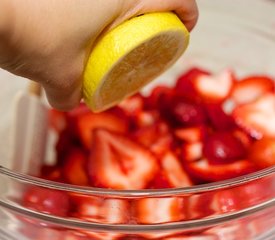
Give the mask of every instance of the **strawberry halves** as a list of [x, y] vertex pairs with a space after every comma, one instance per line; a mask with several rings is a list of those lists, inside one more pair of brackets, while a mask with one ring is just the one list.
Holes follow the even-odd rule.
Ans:
[[158, 165], [156, 159], [152, 153], [144, 147], [135, 142], [129, 138], [123, 135], [103, 129], [98, 129], [94, 131], [94, 140], [88, 165], [88, 173], [92, 181], [95, 186], [117, 189], [143, 189], [152, 179], [158, 169]]
[[233, 116], [237, 124], [247, 132], [255, 139], [260, 139], [265, 136], [268, 137], [275, 137], [275, 94], [269, 93], [271, 94], [266, 94], [262, 96], [255, 101], [247, 104], [241, 105], [236, 107], [233, 112]]

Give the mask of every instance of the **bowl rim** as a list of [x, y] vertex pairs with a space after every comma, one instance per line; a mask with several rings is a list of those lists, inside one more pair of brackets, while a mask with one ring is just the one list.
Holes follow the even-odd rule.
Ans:
[[194, 185], [194, 186], [178, 188], [156, 189], [130, 190], [118, 190], [102, 188], [98, 188], [86, 186], [81, 186], [47, 180], [33, 176], [13, 171], [0, 165], [0, 174], [20, 182], [34, 186], [43, 187], [51, 189], [65, 191], [69, 192], [73, 192], [77, 194], [84, 194], [96, 196], [108, 197], [131, 198], [153, 197], [178, 196], [178, 195], [191, 194], [206, 192], [235, 187], [250, 182], [275, 174], [275, 165], [252, 173], [237, 177], [226, 180], [203, 184]]
[[115, 224], [92, 222], [80, 219], [60, 217], [35, 211], [30, 209], [25, 208], [21, 206], [4, 202], [0, 199], [0, 206], [1, 206], [14, 212], [17, 214], [30, 217], [36, 219], [43, 220], [43, 227], [46, 226], [44, 222], [46, 222], [52, 225], [54, 224], [64, 226], [75, 229], [87, 230], [89, 231], [93, 230], [107, 233], [109, 232], [132, 233], [130, 234], [149, 232], [149, 233], [158, 232], [162, 232], [180, 230], [182, 231], [197, 228], [209, 227], [214, 226], [218, 224], [225, 223], [229, 221], [236, 220], [243, 218], [252, 214], [256, 214], [261, 211], [268, 210], [267, 214], [273, 212], [273, 210], [270, 211], [269, 208], [275, 209], [275, 198], [248, 208], [244, 209], [234, 212], [230, 212], [201, 219], [164, 223], [148, 224]]

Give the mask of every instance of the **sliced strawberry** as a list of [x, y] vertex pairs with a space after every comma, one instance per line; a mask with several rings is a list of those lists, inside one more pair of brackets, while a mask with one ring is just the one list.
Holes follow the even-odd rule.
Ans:
[[27, 190], [24, 194], [23, 203], [24, 206], [33, 210], [44, 213], [63, 217], [67, 216], [70, 208], [70, 203], [69, 198], [67, 194], [56, 190], [52, 190], [39, 187], [32, 187]]
[[[82, 240], [86, 240], [116, 240], [120, 240], [124, 238], [120, 238], [124, 235], [122, 233], [114, 232], [98, 232], [85, 230], [81, 230], [81, 232], [87, 236], [87, 237]], [[81, 240], [83, 239], [78, 239]]]
[[206, 234], [199, 233], [198, 235], [194, 234], [189, 234], [191, 235], [186, 234], [182, 235], [183, 234], [179, 234], [179, 236], [175, 236], [162, 238], [162, 240], [220, 240], [220, 238], [217, 238], [219, 237], [213, 234], [209, 234], [205, 233]]
[[164, 171], [160, 170], [154, 177], [152, 181], [151, 181], [147, 187], [149, 189], [163, 189], [170, 188], [174, 187], [170, 184], [168, 177], [167, 179], [167, 175]]
[[88, 157], [86, 153], [82, 150], [79, 148], [71, 148], [68, 153], [63, 166], [63, 175], [66, 181], [67, 182], [71, 184], [78, 185], [84, 185], [84, 186], [89, 184], [89, 182], [85, 167], [86, 167]]
[[118, 107], [122, 109], [127, 115], [131, 117], [131, 116], [135, 116], [139, 114], [139, 113], [143, 111], [144, 105], [144, 98], [140, 94], [136, 94], [132, 96], [128, 98], [127, 98], [120, 103], [119, 102]]
[[173, 188], [183, 187], [187, 187], [192, 185], [192, 183], [189, 177], [181, 165], [180, 162], [176, 156], [171, 152], [167, 152], [160, 160], [161, 164], [161, 167], [167, 178], [170, 184]]
[[227, 131], [222, 131], [224, 132], [215, 132], [205, 139], [203, 146], [203, 155], [206, 157], [210, 164], [224, 164], [236, 161], [236, 160], [245, 158], [247, 154], [247, 150], [239, 139], [235, 137], [232, 133]]
[[172, 135], [168, 134], [161, 136], [150, 146], [150, 148], [151, 152], [155, 154], [157, 156], [162, 156], [162, 155], [173, 147], [173, 139]]
[[203, 124], [207, 122], [207, 117], [204, 109], [201, 105], [196, 103], [192, 103], [183, 99], [177, 98], [173, 100], [173, 101], [167, 110], [168, 117], [172, 119], [173, 123], [177, 126], [191, 126]]
[[75, 207], [75, 211], [73, 215], [78, 218], [94, 222], [107, 223], [116, 223], [116, 224], [120, 223], [124, 223], [128, 222], [129, 218], [129, 203], [126, 199], [104, 198], [96, 196], [92, 196], [77, 194], [71, 194], [71, 198]]
[[209, 103], [211, 104], [206, 104], [205, 107], [206, 111], [212, 127], [216, 130], [222, 131], [227, 130], [231, 130], [235, 128], [236, 126], [236, 125], [232, 116], [228, 114], [223, 110], [223, 106], [221, 104], [217, 104]]
[[254, 102], [236, 107], [233, 112], [233, 116], [237, 124], [247, 132], [255, 139], [259, 139], [265, 136], [268, 137], [275, 137], [275, 94], [267, 94], [254, 101]]
[[71, 132], [70, 128], [66, 128], [61, 132], [59, 133], [59, 137], [55, 146], [57, 158], [57, 164], [58, 166], [63, 165], [63, 164], [68, 153], [69, 149], [77, 147], [79, 144], [78, 140], [74, 134], [73, 136], [72, 130]]
[[235, 80], [233, 74], [230, 70], [226, 70], [216, 76], [212, 76], [202, 75], [198, 76], [194, 81], [194, 86], [196, 91], [200, 96], [204, 102], [217, 103], [223, 102], [230, 94]]
[[91, 112], [91, 111], [87, 106], [85, 103], [81, 102], [78, 107], [75, 108], [67, 113], [69, 119], [72, 118], [78, 118], [86, 114]]
[[152, 90], [150, 95], [144, 99], [145, 103], [144, 106], [145, 108], [150, 110], [161, 109], [163, 108], [163, 104], [165, 105], [170, 103], [171, 99], [173, 98], [175, 94], [173, 89], [167, 86], [157, 86]]
[[185, 141], [183, 142], [193, 143], [203, 141], [207, 133], [207, 131], [206, 126], [202, 125], [199, 125], [199, 126], [180, 128], [179, 128], [174, 131], [174, 135], [180, 140]]
[[134, 121], [134, 128], [141, 128], [154, 125], [156, 123], [159, 121], [160, 121], [159, 113], [156, 111], [142, 111], [135, 116]]
[[52, 128], [58, 133], [62, 132], [66, 127], [67, 125], [66, 113], [64, 112], [59, 111], [54, 109], [50, 109], [49, 112], [49, 127]]
[[127, 131], [127, 122], [123, 119], [116, 116], [112, 114], [107, 112], [95, 113], [90, 112], [86, 114], [85, 114], [76, 120], [76, 128], [80, 136], [83, 145], [88, 149], [90, 149], [92, 145], [93, 141], [93, 130], [99, 128], [103, 128], [109, 130], [115, 131], [116, 132], [123, 133]]
[[184, 168], [188, 171], [190, 175], [196, 179], [206, 181], [213, 182], [217, 181], [224, 180], [240, 176], [256, 171], [257, 169], [253, 163], [251, 161], [247, 160], [239, 160], [232, 163], [216, 165], [211, 165], [206, 159], [202, 159], [194, 162], [186, 163]]
[[98, 129], [94, 131], [94, 141], [88, 166], [88, 170], [91, 180], [95, 186], [119, 189], [143, 189], [151, 180], [158, 168], [157, 162], [154, 156], [147, 149], [128, 138], [120, 134], [102, 129]]
[[244, 131], [240, 129], [237, 128], [233, 130], [232, 133], [234, 136], [236, 138], [241, 142], [243, 146], [247, 149], [250, 147], [253, 142], [253, 139]]
[[171, 146], [173, 140], [171, 135], [169, 133], [169, 128], [167, 124], [163, 122], [157, 122], [153, 125], [141, 128], [133, 132], [133, 136], [136, 141], [152, 151], [153, 153], [157, 154], [161, 154], [167, 151]]
[[202, 142], [194, 142], [190, 143], [184, 143], [181, 148], [181, 155], [182, 159], [184, 162], [188, 162], [195, 161], [199, 159], [203, 156], [202, 151], [203, 153], [203, 146]]
[[134, 213], [135, 218], [138, 223], [146, 224], [150, 224], [165, 223], [183, 220], [185, 217], [184, 206], [184, 202], [182, 198], [172, 197], [168, 197], [164, 198], [147, 198], [135, 200], [133, 203]]
[[217, 214], [226, 213], [239, 210], [240, 208], [239, 200], [234, 191], [230, 190], [222, 190], [220, 191], [211, 191], [199, 194], [200, 195], [194, 195], [189, 197], [187, 207], [188, 219], [199, 219], [208, 217]]
[[176, 93], [181, 96], [185, 98], [190, 100], [192, 102], [201, 102], [201, 99], [199, 95], [197, 94], [194, 83], [198, 77], [204, 76], [208, 76], [211, 74], [203, 69], [193, 68], [179, 77], [176, 84], [175, 89]]
[[251, 159], [258, 167], [262, 168], [266, 168], [275, 165], [275, 138], [270, 138], [266, 137], [254, 142], [254, 143], [251, 147], [249, 153], [249, 159]]
[[62, 182], [63, 178], [61, 169], [58, 166], [44, 165], [42, 166], [41, 167], [40, 176], [41, 178], [53, 181]]
[[67, 231], [63, 233], [62, 234], [62, 238], [58, 239], [53, 239], [56, 240], [90, 240], [89, 236], [84, 233], [81, 232], [76, 230], [70, 230], [68, 231]]
[[243, 209], [257, 205], [263, 203], [267, 199], [271, 199], [275, 197], [275, 193], [274, 176], [270, 175], [272, 176], [268, 177], [260, 178], [258, 179], [239, 186], [234, 189], [235, 194], [238, 198], [236, 199], [238, 200], [241, 207]]
[[260, 97], [268, 93], [274, 93], [275, 89], [275, 83], [272, 79], [265, 76], [251, 76], [253, 77], [248, 77], [237, 82], [234, 87], [231, 96], [235, 103], [239, 105], [240, 104], [244, 104], [252, 102], [256, 100]]

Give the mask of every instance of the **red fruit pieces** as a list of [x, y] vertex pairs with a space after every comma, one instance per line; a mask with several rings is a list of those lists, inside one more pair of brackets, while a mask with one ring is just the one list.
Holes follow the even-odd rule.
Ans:
[[251, 135], [250, 136], [256, 139], [260, 139], [265, 136], [270, 137], [275, 137], [275, 94], [270, 93], [258, 98], [256, 101], [243, 105], [237, 106], [233, 112], [233, 116], [237, 124], [247, 132]]
[[75, 211], [74, 216], [78, 217], [78, 218], [87, 220], [93, 222], [116, 223], [126, 223], [129, 219], [128, 213], [129, 205], [128, 201], [124, 199], [109, 198], [105, 198], [94, 196], [83, 195], [77, 194], [72, 194], [72, 200], [75, 206]]
[[140, 94], [136, 94], [124, 100], [118, 105], [120, 109], [121, 109], [129, 116], [135, 116], [141, 112], [143, 111], [144, 106], [144, 102], [143, 98]]
[[236, 104], [244, 104], [252, 102], [256, 100], [260, 97], [268, 93], [274, 93], [275, 91], [275, 81], [274, 81], [270, 78], [263, 76], [251, 76], [253, 77], [248, 77], [243, 79], [240, 81], [236, 82], [231, 95], [232, 98]]
[[132, 136], [133, 136], [134, 140], [151, 150], [154, 154], [158, 155], [162, 154], [167, 151], [170, 147], [173, 141], [172, 137], [169, 132], [169, 128], [167, 124], [164, 122], [156, 122], [155, 124], [141, 128], [140, 128], [133, 132]]
[[165, 223], [170, 222], [179, 221], [185, 218], [185, 214], [183, 206], [184, 206], [184, 202], [182, 198], [173, 197], [169, 198], [170, 197], [162, 198], [147, 198], [135, 200], [133, 203], [134, 213], [135, 218], [138, 223], [147, 224]]
[[203, 157], [203, 143], [201, 142], [195, 142], [191, 143], [184, 143], [181, 148], [181, 156], [183, 161], [186, 162], [190, 162], [198, 160], [202, 157]]
[[193, 102], [201, 102], [201, 98], [200, 95], [198, 95], [194, 85], [197, 78], [200, 77], [204, 76], [208, 76], [211, 74], [210, 73], [204, 70], [197, 68], [193, 68], [185, 73], [179, 77], [176, 83], [175, 90], [177, 94], [178, 95], [190, 100]]
[[164, 107], [169, 105], [175, 94], [174, 90], [171, 88], [167, 86], [156, 86], [152, 91], [150, 95], [143, 100], [145, 101], [144, 106], [145, 108], [150, 110], [154, 109], [154, 110], [158, 109], [162, 109]]
[[67, 125], [67, 121], [65, 112], [58, 111], [54, 109], [50, 109], [49, 112], [49, 122], [50, 128], [53, 128], [56, 132], [60, 133], [61, 132], [65, 129]]
[[259, 168], [264, 168], [268, 167], [273, 166], [275, 165], [275, 138], [270, 138], [266, 137], [254, 142], [251, 147], [249, 153], [249, 159], [255, 163]]
[[214, 76], [201, 75], [196, 78], [194, 82], [194, 84], [196, 91], [201, 97], [204, 102], [208, 102], [217, 103], [222, 102], [230, 95], [234, 82], [235, 82], [233, 74], [230, 70], [226, 70], [224, 71], [218, 75]]
[[237, 127], [232, 116], [224, 111], [223, 106], [220, 104], [215, 104], [211, 103], [213, 104], [206, 104], [205, 107], [210, 124], [215, 130], [220, 131], [231, 130]]
[[222, 164], [227, 163], [238, 160], [238, 159], [242, 159], [246, 157], [247, 151], [241, 141], [237, 138], [230, 132], [216, 132], [211, 135], [205, 139], [203, 146], [203, 154], [209, 162], [209, 163], [214, 164]]
[[93, 141], [93, 130], [95, 129], [102, 128], [110, 130], [117, 132], [123, 133], [127, 131], [127, 125], [126, 121], [124, 121], [119, 117], [107, 112], [95, 113], [90, 112], [86, 114], [85, 114], [77, 119], [75, 125], [76, 123], [76, 128], [82, 142], [84, 146], [88, 149], [90, 149], [92, 145]]
[[225, 213], [235, 211], [240, 209], [240, 207], [239, 200], [234, 191], [230, 190], [221, 190], [219, 191], [211, 191], [199, 194], [200, 195], [194, 195], [188, 198], [188, 203], [187, 207], [188, 219], [199, 219], [208, 217], [217, 214]]
[[168, 152], [160, 159], [161, 166], [171, 187], [177, 188], [178, 187], [187, 187], [192, 185], [192, 183], [189, 177], [181, 165], [179, 160], [172, 152]]
[[173, 187], [170, 183], [166, 173], [164, 170], [161, 170], [157, 172], [157, 173], [154, 177], [152, 181], [148, 184], [147, 188], [150, 189], [162, 189], [171, 188]]
[[151, 181], [158, 168], [157, 162], [155, 158], [149, 150], [128, 138], [128, 137], [102, 129], [94, 130], [94, 143], [91, 152], [91, 154], [88, 165], [88, 172], [91, 179], [95, 186], [117, 189], [142, 189]]
[[185, 168], [189, 173], [192, 176], [197, 179], [199, 179], [205, 181], [212, 182], [224, 180], [240, 176], [256, 171], [257, 169], [253, 163], [251, 161], [247, 160], [239, 160], [231, 163], [223, 164], [214, 164], [216, 165], [211, 164], [205, 159], [200, 159], [202, 160], [192, 162], [185, 164]]
[[179, 128], [174, 131], [174, 134], [179, 140], [190, 143], [199, 142], [203, 141], [203, 140], [207, 134], [207, 127], [203, 125], [199, 126]]
[[176, 125], [183, 126], [192, 126], [200, 124], [204, 124], [207, 120], [206, 114], [204, 108], [199, 104], [189, 102], [182, 99], [178, 99], [180, 100], [175, 100], [172, 105], [171, 103], [170, 109], [173, 120], [175, 120], [176, 124]]
[[63, 164], [63, 174], [64, 178], [68, 183], [76, 185], [84, 185], [84, 186], [89, 184], [89, 182], [86, 170], [86, 166], [88, 157], [86, 153], [82, 150], [79, 148], [70, 148], [68, 152]]
[[134, 124], [133, 124], [135, 129], [137, 128], [141, 128], [151, 126], [155, 124], [159, 121], [159, 113], [156, 111], [143, 111], [139, 113], [134, 117]]
[[38, 187], [32, 187], [27, 190], [24, 194], [23, 203], [24, 206], [33, 210], [34, 210], [48, 214], [50, 214], [63, 217], [67, 216], [70, 208], [70, 203], [69, 198], [67, 194], [56, 190], [52, 190]]

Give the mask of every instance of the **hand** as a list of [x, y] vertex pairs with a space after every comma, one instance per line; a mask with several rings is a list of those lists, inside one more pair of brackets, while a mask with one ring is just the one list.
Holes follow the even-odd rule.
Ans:
[[12, 73], [34, 80], [42, 84], [46, 92], [50, 104], [57, 109], [68, 110], [74, 107], [78, 104], [82, 97], [81, 93], [82, 73], [89, 53], [96, 39], [102, 32], [110, 30], [124, 21], [134, 16], [150, 12], [159, 11], [175, 11], [180, 18], [190, 31], [196, 23], [198, 16], [198, 12], [195, 0], [76, 0], [60, 0], [56, 1], [50, 0], [41, 0], [37, 1], [33, 0], [2, 0], [0, 4], [0, 9], [2, 8], [3, 13], [0, 12], [0, 33], [1, 37], [0, 44], [0, 67], [4, 68]]

